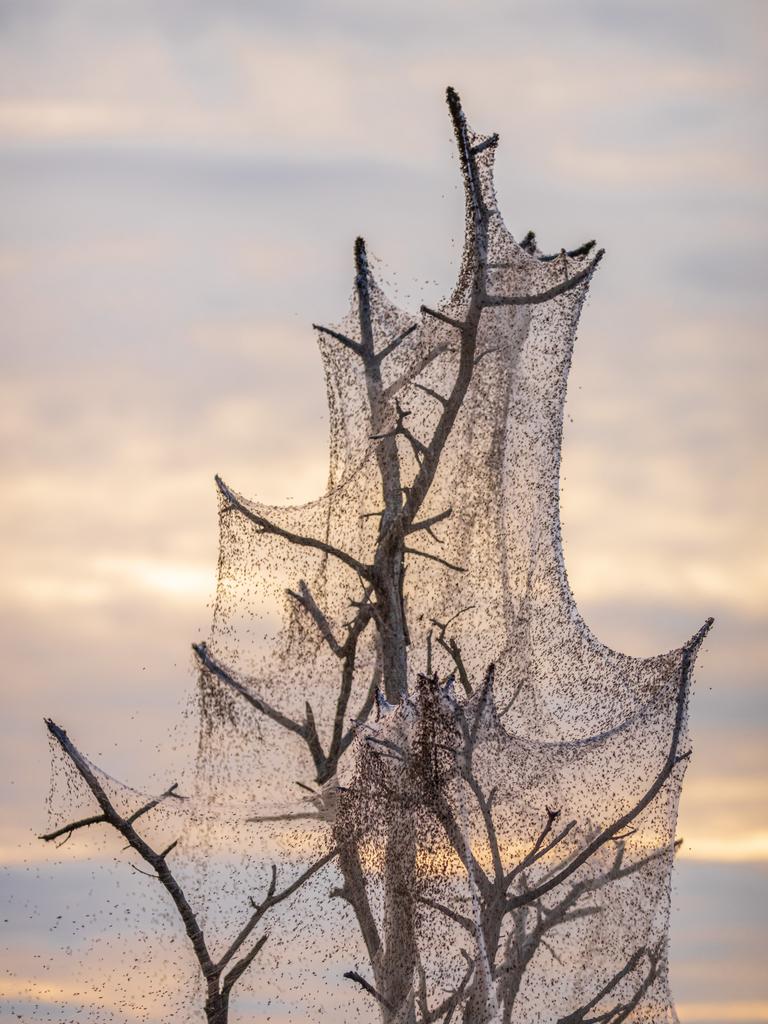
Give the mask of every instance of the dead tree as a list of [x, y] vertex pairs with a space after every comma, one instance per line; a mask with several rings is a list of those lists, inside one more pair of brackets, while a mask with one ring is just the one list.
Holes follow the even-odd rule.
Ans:
[[[88, 786], [102, 812], [48, 834], [48, 840], [103, 821], [119, 832], [165, 887], [184, 924], [206, 985], [208, 1021], [225, 1023], [230, 990], [257, 955], [266, 938], [251, 939], [262, 917], [335, 857], [340, 879], [330, 896], [350, 905], [370, 967], [370, 979], [356, 969], [345, 974], [378, 1009], [384, 1024], [512, 1024], [525, 996], [526, 981], [545, 953], [557, 960], [556, 937], [605, 913], [605, 898], [674, 856], [674, 839], [647, 850], [632, 845], [638, 824], [678, 780], [689, 752], [682, 749], [693, 660], [712, 620], [685, 646], [661, 659], [646, 676], [648, 699], [638, 714], [669, 714], [662, 754], [635, 795], [614, 797], [594, 820], [561, 820], [560, 808], [529, 807], [539, 818], [526, 850], [509, 853], [502, 804], [515, 798], [494, 777], [493, 751], [515, 748], [523, 770], [525, 743], [502, 720], [528, 699], [530, 721], [558, 718], [529, 694], [525, 658], [537, 597], [556, 585], [566, 592], [557, 523], [550, 510], [553, 558], [545, 572], [535, 565], [541, 537], [530, 537], [531, 561], [516, 576], [516, 598], [506, 551], [492, 552], [495, 593], [512, 608], [506, 637], [472, 635], [481, 623], [473, 603], [460, 603], [461, 580], [470, 573], [458, 554], [441, 553], [442, 536], [466, 522], [459, 463], [445, 504], [434, 506], [440, 474], [454, 453], [457, 425], [476, 396], [478, 375], [502, 357], [522, 358], [521, 343], [509, 343], [501, 357], [483, 333], [489, 319], [543, 310], [542, 331], [556, 314], [573, 326], [602, 253], [592, 243], [551, 256], [540, 253], [532, 233], [499, 255], [499, 216], [490, 202], [485, 164], [499, 136], [477, 137], [468, 127], [457, 93], [448, 88], [447, 99], [466, 195], [466, 238], [458, 303], [439, 309], [421, 306], [421, 322], [410, 322], [383, 338], [377, 325], [375, 284], [362, 238], [354, 245], [356, 323], [345, 331], [315, 325], [322, 340], [339, 348], [362, 384], [378, 506], [361, 510], [359, 518], [378, 522], [368, 549], [348, 548], [334, 540], [331, 532], [301, 532], [243, 498], [217, 476], [222, 518], [237, 516], [255, 536], [341, 567], [361, 590], [343, 621], [332, 614], [311, 577], [293, 579], [284, 600], [333, 665], [336, 676], [323, 682], [332, 707], [327, 724], [308, 698], [299, 715], [218, 652], [214, 642], [193, 644], [203, 679], [250, 708], [279, 735], [295, 736], [305, 748], [321, 791], [313, 796], [314, 810], [256, 816], [261, 821], [315, 816], [332, 823], [333, 849], [279, 893], [274, 869], [268, 893], [222, 956], [214, 960], [194, 913], [167, 864], [173, 845], [158, 854], [137, 834], [133, 823], [159, 803], [153, 800], [127, 818], [118, 813], [86, 761], [56, 725], [48, 728]], [[648, 999], [666, 967], [665, 937], [622, 952], [619, 966], [596, 965], [576, 980], [574, 990], [552, 1014], [559, 1024], [620, 1024]], [[428, 979], [424, 918], [451, 929], [439, 998]], [[458, 604], [431, 607], [428, 587], [417, 617], [407, 600], [408, 580], [435, 569], [443, 574], [442, 597], [455, 585]], [[424, 870], [422, 860], [429, 849], [447, 850], [454, 874], [441, 878], [445, 899], [430, 888], [438, 869]], [[503, 706], [496, 705], [494, 665], [481, 677], [476, 647], [485, 659], [504, 658], [507, 689]], [[575, 670], [587, 674], [594, 640], [579, 634], [566, 650]], [[569, 747], [574, 758], [622, 733], [611, 725]], [[521, 260], [533, 286], [511, 291], [503, 276]], [[567, 602], [546, 627], [574, 631], [575, 611]], [[427, 339], [403, 371], [390, 369], [418, 336]], [[484, 458], [504, 462], [500, 433], [491, 431]], [[371, 896], [371, 843], [382, 900], [380, 911]], [[376, 651], [372, 670], [361, 686], [362, 646]], [[417, 393], [430, 410], [414, 417], [411, 400]], [[550, 492], [560, 447], [546, 467]], [[429, 373], [444, 362], [448, 367], [437, 386]], [[518, 435], [532, 448], [538, 439], [519, 428]], [[510, 419], [511, 397], [504, 395], [503, 415]], [[509, 330], [524, 334], [527, 324], [512, 323]], [[440, 657], [449, 665], [449, 672], [434, 669]], [[351, 778], [347, 787], [338, 786], [340, 772]], [[539, 487], [522, 473], [520, 486]], [[569, 746], [552, 739], [542, 749]], [[481, 495], [486, 510], [495, 495]], [[175, 798], [173, 787], [159, 799]]]
[[115, 830], [150, 869], [146, 874], [160, 883], [169, 897], [182, 923], [197, 962], [205, 990], [204, 1012], [207, 1024], [228, 1024], [231, 991], [254, 961], [267, 941], [268, 933], [264, 932], [254, 939], [254, 933], [270, 910], [289, 898], [336, 855], [335, 849], [322, 856], [281, 891], [277, 887], [277, 868], [273, 864], [271, 878], [266, 894], [260, 901], [250, 900], [251, 914], [226, 948], [218, 956], [214, 956], [199, 921], [199, 916], [192, 907], [169, 862], [169, 858], [178, 845], [177, 839], [160, 851], [155, 850], [137, 831], [136, 822], [167, 800], [185, 800], [176, 792], [177, 784], [170, 786], [165, 792], [142, 805], [126, 817], [118, 812], [89, 762], [73, 743], [65, 731], [50, 719], [45, 719], [48, 731], [87, 786], [101, 812], [69, 823], [39, 837], [47, 842], [66, 841], [75, 831], [95, 825], [105, 824]]
[[[360, 237], [354, 245], [355, 281], [359, 313], [359, 337], [352, 338], [319, 325], [315, 328], [355, 354], [363, 371], [370, 408], [371, 435], [376, 441], [382, 501], [378, 539], [366, 563], [319, 538], [294, 534], [252, 511], [217, 475], [216, 482], [226, 504], [247, 518], [258, 531], [283, 538], [287, 544], [312, 547], [348, 566], [361, 580], [365, 593], [341, 643], [334, 637], [323, 614], [303, 580], [289, 595], [309, 616], [342, 665], [333, 734], [326, 750], [321, 743], [311, 706], [307, 704], [305, 721], [297, 723], [241, 684], [235, 671], [219, 663], [202, 644], [193, 645], [203, 669], [213, 674], [273, 721], [300, 736], [307, 744], [321, 784], [334, 776], [355, 730], [344, 730], [358, 638], [372, 621], [380, 639], [382, 688], [388, 702], [398, 703], [407, 693], [409, 632], [403, 598], [403, 579], [407, 560], [421, 557], [441, 561], [440, 556], [416, 547], [418, 537], [451, 518], [451, 507], [423, 519], [419, 517], [471, 382], [477, 361], [478, 331], [483, 311], [495, 306], [542, 304], [588, 280], [604, 254], [600, 249], [587, 267], [547, 292], [509, 297], [491, 294], [488, 287], [488, 246], [489, 212], [478, 187], [477, 152], [470, 143], [467, 126], [457, 93], [449, 88], [447, 95], [467, 197], [470, 259], [464, 267], [472, 282], [470, 301], [462, 320], [448, 318], [439, 311], [422, 306], [422, 315], [445, 323], [454, 332], [459, 350], [458, 371], [449, 394], [433, 396], [442, 408], [431, 438], [419, 440], [410, 431], [395, 393], [387, 393], [382, 384], [381, 365], [415, 329], [415, 324], [375, 351], [371, 307], [371, 281], [365, 243]], [[412, 904], [403, 881], [413, 867], [415, 849], [409, 837], [396, 837], [386, 857], [388, 875], [384, 934], [378, 933], [365, 891], [364, 876], [355, 849], [342, 843], [339, 860], [344, 877], [343, 895], [357, 916], [373, 967], [385, 1020], [409, 998], [416, 961]], [[406, 488], [398, 440], [402, 436], [417, 458], [418, 470]], [[370, 693], [356, 721], [364, 720], [372, 709], [374, 693]], [[413, 1011], [405, 1019], [415, 1020]]]
[[[493, 669], [481, 686], [474, 688], [462, 655], [455, 619], [435, 620], [428, 641], [427, 670], [415, 699], [408, 694], [413, 675], [412, 628], [404, 595], [406, 567], [410, 576], [427, 560], [460, 577], [465, 568], [424, 543], [439, 540], [434, 528], [451, 530], [454, 507], [425, 511], [439, 469], [480, 363], [492, 350], [478, 347], [482, 322], [493, 310], [547, 306], [576, 291], [582, 298], [604, 253], [591, 243], [555, 256], [540, 255], [532, 233], [518, 247], [541, 263], [562, 266], [562, 280], [541, 290], [512, 294], [494, 289], [494, 273], [506, 264], [494, 262], [490, 248], [494, 214], [480, 184], [479, 158], [497, 145], [497, 135], [479, 140], [470, 133], [457, 93], [448, 88], [447, 99], [466, 193], [467, 235], [462, 276], [467, 299], [459, 315], [421, 306], [422, 323], [437, 325], [444, 331], [405, 377], [387, 383], [383, 371], [388, 361], [421, 326], [415, 322], [387, 339], [376, 338], [372, 310], [373, 281], [363, 239], [354, 245], [357, 322], [355, 333], [314, 325], [319, 334], [347, 352], [364, 380], [370, 437], [374, 441], [381, 507], [365, 514], [378, 518], [377, 537], [366, 555], [343, 548], [328, 539], [291, 530], [241, 497], [217, 476], [223, 514], [238, 514], [260, 536], [275, 538], [290, 548], [308, 548], [348, 569], [363, 590], [342, 635], [306, 580], [297, 580], [286, 595], [339, 663], [331, 734], [324, 737], [314, 706], [307, 700], [303, 719], [286, 713], [260, 692], [255, 684], [201, 643], [193, 645], [202, 670], [273, 723], [301, 738], [314, 765], [316, 782], [328, 788], [350, 748], [377, 767], [364, 776], [400, 824], [381, 833], [381, 881], [385, 906], [380, 920], [372, 910], [361, 852], [359, 818], [355, 793], [344, 797], [336, 835], [342, 884], [331, 894], [346, 901], [354, 912], [371, 967], [372, 982], [355, 970], [345, 975], [376, 1001], [384, 1024], [446, 1024], [460, 1013], [465, 1024], [511, 1023], [521, 982], [536, 953], [546, 947], [554, 930], [599, 912], [585, 901], [589, 894], [634, 875], [657, 858], [671, 858], [671, 847], [625, 863], [626, 844], [637, 818], [651, 805], [688, 753], [681, 750], [692, 660], [710, 623], [676, 656], [678, 679], [674, 700], [674, 721], [665, 757], [640, 797], [596, 828], [591, 838], [557, 862], [575, 822], [558, 828], [559, 811], [549, 811], [529, 853], [516, 863], [504, 864], [493, 808], [494, 797], [472, 773], [473, 752], [483, 736], [479, 726], [485, 704], [493, 704]], [[475, 909], [473, 916], [420, 895], [412, 880], [417, 872], [418, 835], [403, 809], [418, 806], [436, 822], [465, 869]], [[612, 1024], [628, 1019], [656, 979], [664, 948], [637, 947], [620, 970], [596, 983], [594, 997], [578, 1009], [564, 1007], [559, 1024], [591, 1021]], [[426, 905], [465, 929], [474, 944], [465, 971], [446, 998], [430, 1008], [415, 922]], [[490, 873], [479, 864], [442, 783], [429, 767], [449, 757], [444, 778], [460, 778], [484, 823], [492, 863]], [[372, 630], [376, 634], [377, 665], [361, 706], [349, 723], [360, 640]], [[374, 709], [421, 720], [420, 744], [404, 743], [371, 724]], [[416, 435], [403, 396], [405, 386], [421, 391], [438, 408], [428, 436]], [[453, 682], [432, 673], [432, 640], [450, 659], [466, 698], [463, 704], [451, 696], [441, 711], [438, 693]], [[455, 373], [443, 392], [418, 377], [449, 350], [455, 357]], [[610, 842], [617, 848], [612, 867], [584, 877], [582, 872]], [[635, 987], [630, 997], [605, 1006], [629, 979]], [[521, 680], [509, 702], [511, 707], [525, 682]]]

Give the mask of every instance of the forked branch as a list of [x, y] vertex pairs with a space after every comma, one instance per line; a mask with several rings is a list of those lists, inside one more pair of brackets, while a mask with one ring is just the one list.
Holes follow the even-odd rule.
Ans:
[[[558, 1020], [557, 1024], [622, 1024], [637, 1006], [656, 978], [661, 952], [661, 946], [651, 950], [642, 947], [636, 951], [622, 968], [601, 989], [595, 997], [586, 1004]], [[598, 1006], [623, 980], [634, 972], [647, 956], [649, 963], [648, 971], [630, 998], [625, 1002], [618, 1003], [606, 1011], [593, 1013]]]
[[335, 847], [317, 860], [291, 883], [280, 891], [277, 891], [277, 865], [272, 865], [270, 882], [267, 893], [263, 899], [257, 904], [252, 900], [251, 905], [253, 909], [251, 916], [217, 963], [217, 967], [221, 969], [227, 965], [243, 946], [266, 913], [271, 909], [286, 900], [305, 884], [308, 880], [335, 857], [338, 851]]
[[483, 300], [483, 305], [490, 307], [535, 305], [549, 301], [571, 290], [590, 278], [605, 254], [605, 249], [600, 249], [587, 267], [560, 283], [538, 293], [516, 296], [504, 295], [500, 296], [486, 295]]
[[650, 805], [670, 777], [676, 766], [688, 757], [688, 753], [678, 754], [678, 746], [683, 727], [693, 659], [714, 620], [709, 618], [693, 639], [683, 650], [676, 703], [676, 714], [668, 753], [664, 763], [652, 785], [631, 809], [601, 831], [566, 865], [554, 875], [534, 888], [511, 899], [508, 905], [509, 909], [530, 904], [561, 884], [593, 856], [600, 848], [620, 834]]
[[272, 868], [272, 878], [266, 897], [258, 904], [252, 903], [254, 912], [218, 962], [213, 959], [199, 919], [167, 862], [168, 854], [178, 845], [176, 840], [158, 852], [134, 829], [134, 822], [169, 797], [176, 796], [174, 785], [127, 817], [118, 812], [88, 760], [74, 745], [65, 731], [50, 719], [45, 719], [48, 731], [84, 781], [103, 813], [98, 816], [81, 820], [41, 837], [49, 842], [60, 835], [99, 821], [108, 824], [124, 838], [129, 846], [154, 872], [143, 872], [161, 883], [172, 900], [184, 926], [206, 986], [205, 1014], [209, 1024], [226, 1024], [229, 996], [233, 986], [249, 967], [267, 940], [267, 934], [262, 935], [240, 959], [224, 974], [224, 969], [243, 948], [260, 921], [270, 909], [290, 897], [338, 853], [334, 848], [315, 862], [282, 891], [276, 891], [277, 869]]

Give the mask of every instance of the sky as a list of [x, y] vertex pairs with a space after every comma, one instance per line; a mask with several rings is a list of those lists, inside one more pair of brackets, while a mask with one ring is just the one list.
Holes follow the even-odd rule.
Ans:
[[[255, 0], [0, 0], [0, 304], [2, 308], [0, 634], [3, 649], [0, 862], [7, 903], [0, 1022], [33, 991], [65, 987], [66, 962], [50, 926], [56, 879], [49, 851], [32, 838], [45, 825], [50, 761], [41, 718], [52, 715], [106, 768], [142, 787], [166, 780], [190, 758], [179, 723], [194, 685], [188, 644], [207, 635], [217, 555], [215, 471], [245, 494], [276, 502], [305, 500], [322, 492], [327, 472], [325, 390], [310, 323], [340, 319], [352, 288], [351, 241], [362, 232], [389, 291], [409, 310], [451, 291], [460, 253], [463, 199], [443, 96], [447, 83], [458, 88], [474, 126], [501, 134], [496, 185], [506, 222], [519, 237], [532, 227], [551, 252], [594, 237], [607, 249], [582, 319], [570, 382], [563, 456], [563, 530], [570, 583], [585, 619], [605, 644], [637, 655], [678, 647], [710, 613], [717, 619], [698, 669], [691, 721], [694, 751], [681, 806], [682, 852], [675, 879], [671, 974], [682, 1021], [691, 1024], [768, 1021], [768, 983], [764, 971], [768, 839], [766, 774], [768, 539], [766, 519], [766, 100], [768, 7], [763, 2], [698, 0], [390, 1], [308, 0], [271, 4]], [[74, 844], [63, 878], [100, 855]], [[49, 958], [45, 982], [37, 955], [43, 946]]]

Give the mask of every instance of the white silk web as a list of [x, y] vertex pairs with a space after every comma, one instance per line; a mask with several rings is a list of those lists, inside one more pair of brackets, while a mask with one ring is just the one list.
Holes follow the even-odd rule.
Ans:
[[[280, 1020], [382, 1020], [387, 1024], [539, 1024], [661, 1024], [675, 1021], [667, 970], [670, 885], [679, 792], [688, 753], [686, 720], [693, 659], [710, 623], [678, 650], [652, 658], [631, 658], [601, 646], [578, 615], [564, 569], [559, 522], [559, 475], [564, 396], [579, 315], [601, 254], [589, 244], [551, 256], [541, 253], [532, 234], [518, 243], [501, 220], [492, 186], [496, 139], [471, 132], [454, 91], [447, 94], [467, 193], [466, 237], [461, 276], [448, 302], [415, 318], [392, 305], [371, 275], [363, 241], [355, 243], [355, 285], [349, 313], [337, 326], [316, 328], [325, 368], [331, 422], [329, 487], [322, 499], [300, 507], [271, 507], [243, 497], [218, 477], [221, 539], [217, 596], [211, 637], [194, 648], [200, 665], [201, 732], [195, 792], [185, 803], [180, 858], [186, 858], [189, 887], [204, 906], [205, 927], [225, 951], [250, 883], [272, 861], [290, 860], [291, 879], [322, 857], [328, 861], [280, 905], [269, 925], [269, 940], [242, 984], [274, 1004]], [[223, 1022], [235, 1010], [214, 1001], [209, 984], [206, 1019]], [[168, 999], [163, 1020], [191, 1019], [188, 1005]]]

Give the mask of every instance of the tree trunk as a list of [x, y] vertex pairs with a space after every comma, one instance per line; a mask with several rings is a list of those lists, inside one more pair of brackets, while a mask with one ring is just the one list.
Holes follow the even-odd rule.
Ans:
[[382, 675], [386, 699], [393, 704], [401, 702], [408, 690], [408, 660], [407, 653], [408, 639], [407, 626], [403, 605], [402, 585], [403, 559], [401, 552], [396, 552], [386, 561], [389, 563], [381, 574], [381, 578], [376, 589], [376, 597], [380, 620], [379, 627], [381, 638], [382, 664]]
[[477, 947], [477, 965], [475, 973], [462, 1014], [462, 1024], [488, 1024], [496, 1018], [497, 1004], [493, 978], [488, 976], [488, 971], [484, 969], [485, 965], [480, 963], [481, 956], [486, 957], [491, 973], [494, 968], [504, 914], [504, 901], [503, 894], [499, 894], [483, 907], [482, 916], [483, 950]]
[[384, 1024], [415, 1024], [415, 1008], [413, 981], [416, 962], [416, 943], [414, 925], [413, 881], [416, 869], [416, 840], [410, 821], [405, 816], [389, 835], [386, 848], [384, 872], [385, 902], [384, 911], [384, 954], [382, 960], [382, 994], [391, 1008], [383, 1013]]
[[209, 990], [205, 1006], [206, 1020], [207, 1024], [228, 1024], [228, 996], [219, 992], [218, 979], [216, 979], [215, 986], [212, 980], [209, 980], [208, 986]]

